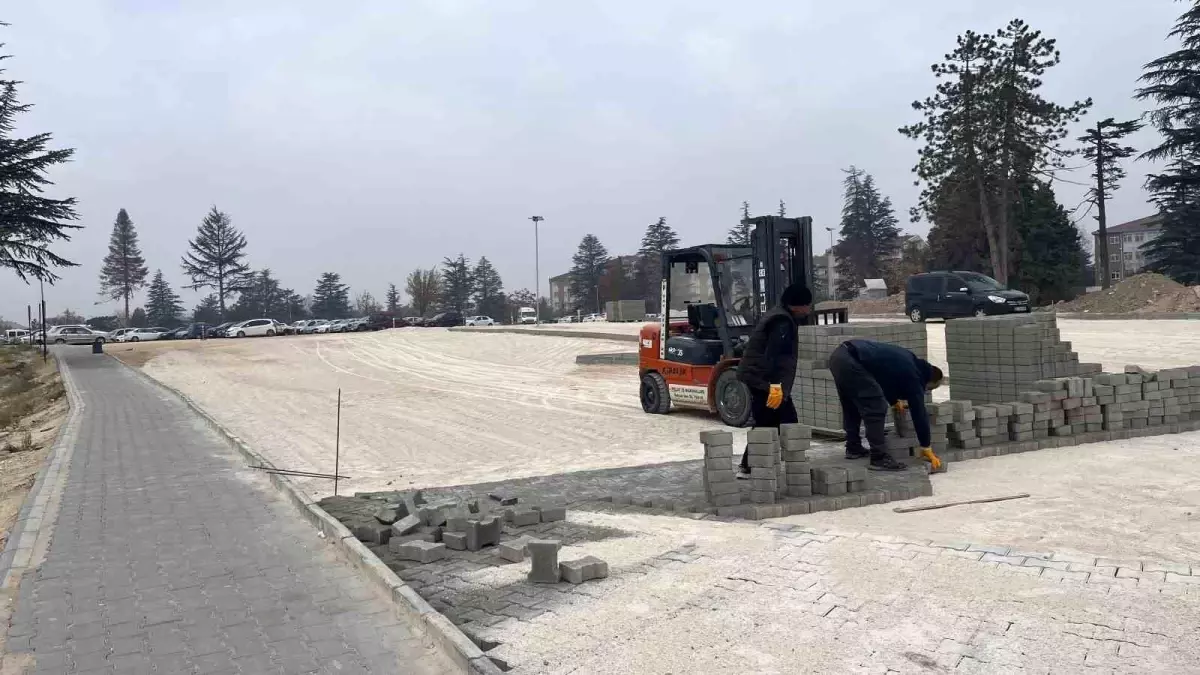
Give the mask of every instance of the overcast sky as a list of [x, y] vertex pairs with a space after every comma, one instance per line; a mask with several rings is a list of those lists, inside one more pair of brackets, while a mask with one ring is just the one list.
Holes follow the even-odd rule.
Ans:
[[[274, 270], [286, 285], [310, 294], [321, 271], [337, 271], [354, 291], [368, 289], [380, 299], [389, 281], [401, 286], [408, 271], [459, 253], [495, 262], [509, 290], [534, 286], [532, 215], [541, 215], [541, 281], [566, 270], [582, 234], [596, 233], [612, 254], [634, 252], [646, 225], [664, 215], [688, 245], [720, 241], [747, 199], [756, 214], [772, 212], [786, 199], [789, 215], [813, 215], [819, 229], [818, 250], [829, 245], [823, 226], [838, 224], [843, 168], [853, 163], [873, 174], [909, 230], [924, 235], [928, 225], [907, 223], [917, 145], [895, 130], [917, 119], [909, 104], [932, 93], [935, 81], [929, 71], [964, 30], [992, 31], [1018, 16], [1059, 41], [1064, 61], [1045, 78], [1048, 97], [1063, 103], [1092, 96], [1097, 104], [1087, 119], [1136, 117], [1145, 107], [1130, 98], [1142, 65], [1171, 47], [1164, 36], [1184, 6], [1169, 0], [1071, 0], [999, 3], [988, 0], [805, 2], [766, 0], [742, 4], [711, 0], [504, 0], [363, 0], [346, 4], [311, 0], [211, 0], [183, 3], [154, 0], [62, 1], [5, 3], [7, 75], [24, 81], [19, 94], [36, 108], [19, 120], [19, 133], [53, 132], [55, 146], [76, 148], [74, 163], [53, 170], [54, 195], [77, 197], [83, 229], [56, 251], [77, 263], [47, 295], [49, 312], [111, 313], [114, 305], [96, 306], [98, 274], [116, 212], [124, 206], [137, 226], [151, 273], [160, 267], [175, 286], [184, 283], [178, 260], [206, 211], [215, 203], [246, 233], [250, 265]], [[1113, 224], [1149, 214], [1141, 182], [1148, 167], [1138, 163], [1109, 208]], [[0, 317], [21, 318], [38, 293], [0, 270]], [[1073, 209], [1084, 188], [1059, 184], [1059, 201]], [[1147, 129], [1132, 141], [1141, 149], [1155, 141]], [[183, 291], [189, 311], [201, 295]]]

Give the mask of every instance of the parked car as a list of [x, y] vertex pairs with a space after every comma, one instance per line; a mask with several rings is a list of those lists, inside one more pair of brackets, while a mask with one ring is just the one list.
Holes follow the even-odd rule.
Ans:
[[186, 332], [186, 327], [178, 327], [166, 330], [161, 335], [159, 339], [162, 340], [172, 340], [181, 338], [181, 332]]
[[497, 324], [492, 318], [480, 315], [481, 316], [475, 316], [467, 317], [464, 322], [466, 326], [493, 326]]
[[437, 314], [430, 319], [424, 325], [427, 327], [451, 327], [460, 326], [464, 324], [463, 316], [458, 312], [451, 311]]
[[319, 334], [323, 334], [337, 331], [331, 329], [333, 328], [336, 321], [320, 320], [320, 323], [314, 328], [313, 332]]
[[234, 322], [225, 322], [209, 328], [208, 337], [223, 337], [226, 330], [234, 324]]
[[307, 321], [305, 326], [299, 331], [303, 334], [313, 334], [319, 332], [318, 329], [328, 324], [328, 321], [321, 319], [315, 319]]
[[126, 333], [121, 337], [120, 342], [126, 342], [156, 341], [160, 339], [165, 331], [163, 328], [136, 328]]
[[905, 303], [906, 312], [913, 322], [921, 322], [931, 318], [950, 318], [1030, 312], [1029, 296], [1021, 291], [1008, 289], [994, 279], [980, 273], [965, 271], [938, 271], [910, 276], [906, 282]]
[[30, 332], [24, 329], [6, 329], [3, 336], [3, 342], [7, 344], [28, 344]]
[[49, 332], [46, 338], [48, 342], [55, 344], [83, 344], [104, 343], [108, 341], [108, 334], [82, 326], [66, 326]]
[[226, 331], [228, 336], [236, 338], [266, 336], [272, 336], [276, 335], [276, 327], [275, 322], [270, 319], [255, 319], [246, 321], [231, 328]]
[[127, 327], [123, 328], [119, 328], [109, 333], [109, 342], [120, 342], [122, 336], [136, 329], [131, 327]]
[[273, 323], [274, 323], [276, 335], [289, 335], [294, 333], [294, 329], [292, 326], [280, 321], [274, 320]]

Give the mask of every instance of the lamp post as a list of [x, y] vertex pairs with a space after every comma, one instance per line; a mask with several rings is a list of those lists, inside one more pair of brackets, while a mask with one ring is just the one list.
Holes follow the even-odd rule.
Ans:
[[827, 256], [827, 292], [831, 300], [835, 299], [834, 282], [834, 255], [833, 253], [834, 239], [833, 233], [835, 228], [830, 227], [826, 227], [827, 232], [829, 232], [830, 240], [830, 245]]
[[41, 317], [42, 345], [43, 361], [46, 362], [48, 354], [46, 323], [46, 304], [44, 298], [44, 280], [39, 276], [40, 307]]
[[533, 222], [535, 230], [535, 317], [536, 325], [540, 325], [540, 273], [538, 224], [545, 219], [540, 216], [532, 216], [528, 218]]

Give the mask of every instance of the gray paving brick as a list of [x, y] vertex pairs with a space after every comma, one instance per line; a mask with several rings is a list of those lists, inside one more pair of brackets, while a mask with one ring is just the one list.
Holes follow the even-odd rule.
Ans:
[[[111, 359], [76, 350], [62, 352], [85, 405], [50, 545], [41, 567], [22, 578], [6, 648], [38, 650], [36, 672], [117, 673], [185, 672], [206, 673], [389, 673], [401, 662], [412, 673], [452, 673], [448, 663], [393, 617], [390, 605], [323, 543], [318, 544], [311, 527], [263, 477], [250, 474], [241, 459], [178, 399], [168, 396]], [[334, 620], [374, 626], [374, 631], [341, 632]], [[359, 657], [359, 649], [373, 656], [370, 663]]]

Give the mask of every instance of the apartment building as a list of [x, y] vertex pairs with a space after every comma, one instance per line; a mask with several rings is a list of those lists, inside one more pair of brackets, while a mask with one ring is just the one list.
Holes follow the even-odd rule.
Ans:
[[[1109, 257], [1107, 267], [1111, 282], [1115, 283], [1143, 271], [1147, 263], [1144, 253], [1143, 247], [1159, 235], [1163, 216], [1156, 214], [1151, 216], [1105, 228], [1107, 232]], [[1100, 256], [1102, 249], [1098, 230], [1093, 232], [1095, 256]], [[1097, 279], [1095, 283], [1099, 284], [1101, 280]]]

